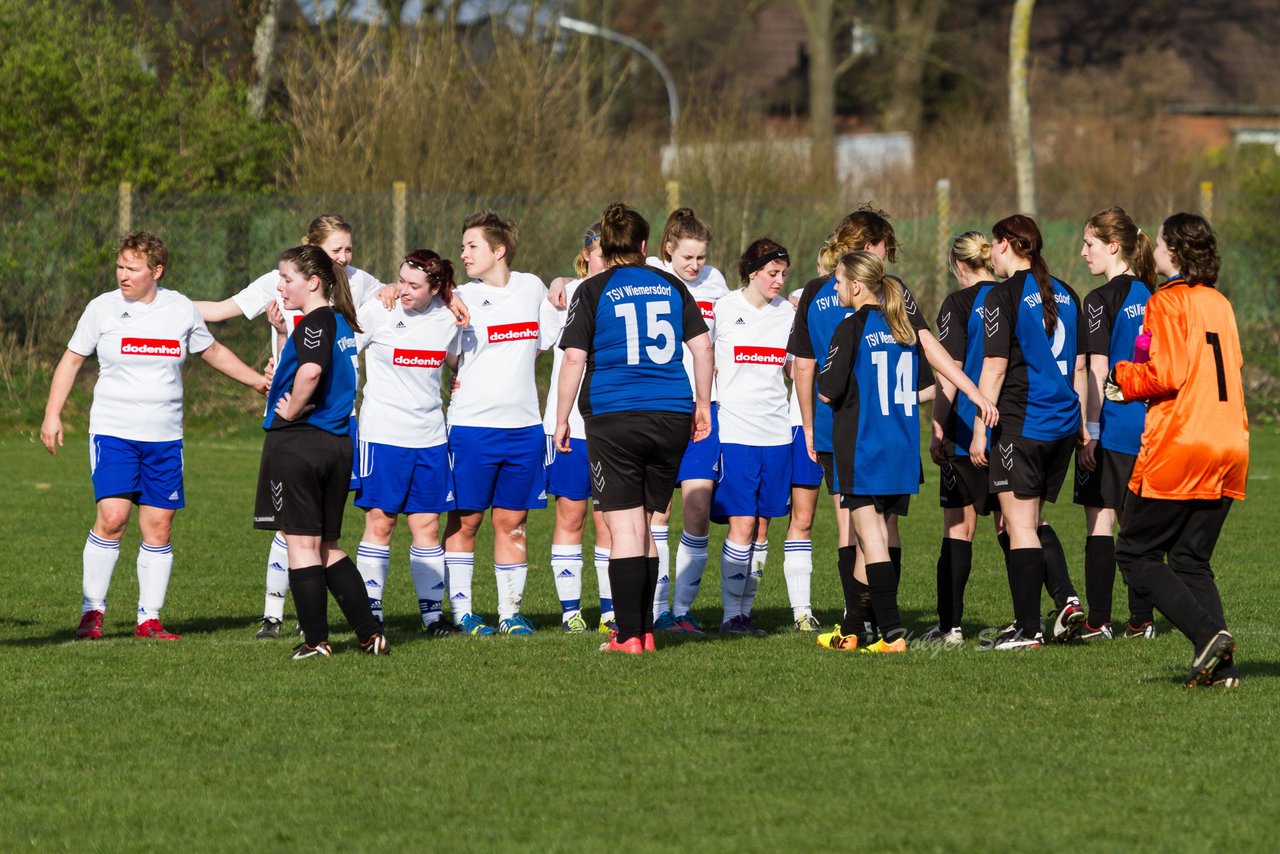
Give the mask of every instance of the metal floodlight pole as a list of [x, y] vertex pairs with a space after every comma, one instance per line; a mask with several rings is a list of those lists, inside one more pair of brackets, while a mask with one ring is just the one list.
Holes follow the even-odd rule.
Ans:
[[600, 37], [623, 45], [632, 49], [649, 61], [658, 72], [666, 87], [669, 105], [670, 141], [674, 154], [676, 153], [677, 131], [679, 116], [679, 101], [673, 77], [667, 67], [656, 53], [639, 41], [631, 37], [597, 25], [561, 15], [555, 21], [561, 28], [582, 34]]

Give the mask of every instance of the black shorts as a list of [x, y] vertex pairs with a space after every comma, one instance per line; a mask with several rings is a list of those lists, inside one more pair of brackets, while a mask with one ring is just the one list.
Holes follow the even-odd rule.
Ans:
[[338, 436], [308, 425], [268, 431], [263, 445], [254, 515], [254, 528], [280, 531], [286, 534], [318, 536], [325, 540], [337, 540], [340, 536], [350, 480], [353, 451], [350, 435]]
[[847, 510], [853, 510], [872, 505], [878, 513], [885, 515], [893, 515], [905, 518], [908, 514], [911, 495], [907, 494], [864, 496], [866, 495], [840, 494], [840, 506]]
[[822, 469], [823, 473], [823, 477], [829, 494], [834, 495], [838, 494], [835, 489], [834, 462], [833, 452], [817, 452], [818, 462]]
[[988, 452], [989, 491], [994, 494], [1010, 492], [1021, 498], [1037, 498], [1051, 502], [1055, 501], [1065, 477], [1076, 442], [1075, 434], [1060, 439], [1047, 441], [1021, 437], [1001, 437], [998, 428]]
[[667, 412], [617, 412], [590, 416], [585, 419], [588, 461], [590, 469], [594, 507], [602, 511], [614, 511], [642, 507], [651, 512], [662, 512], [669, 506], [682, 458], [689, 443], [692, 420], [691, 414]]
[[990, 515], [991, 511], [999, 510], [998, 498], [990, 492], [988, 471], [973, 465], [968, 455], [960, 456], [948, 454], [948, 464], [940, 468], [939, 493], [939, 504], [942, 508], [953, 509], [972, 506], [979, 515]]
[[1106, 508], [1120, 511], [1129, 493], [1128, 485], [1137, 457], [1097, 446], [1095, 450], [1095, 469], [1091, 473], [1081, 468], [1078, 453], [1075, 466], [1074, 502], [1085, 507]]

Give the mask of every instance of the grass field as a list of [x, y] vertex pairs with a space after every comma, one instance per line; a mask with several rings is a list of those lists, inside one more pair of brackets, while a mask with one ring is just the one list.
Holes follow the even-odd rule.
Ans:
[[[393, 655], [382, 660], [356, 655], [349, 637], [339, 637], [333, 660], [290, 662], [288, 641], [256, 641], [268, 536], [248, 524], [260, 443], [254, 439], [187, 439], [187, 502], [175, 528], [175, 569], [163, 622], [185, 637], [170, 644], [132, 639], [137, 527], [125, 536], [102, 643], [71, 642], [79, 613], [80, 553], [93, 511], [82, 433], [53, 460], [28, 433], [0, 438], [5, 476], [0, 653], [0, 849], [371, 850], [382, 848], [589, 850], [614, 849], [770, 850], [1271, 849], [1280, 812], [1273, 788], [1280, 699], [1280, 589], [1273, 576], [1280, 431], [1255, 428], [1249, 500], [1234, 509], [1215, 558], [1229, 620], [1238, 639], [1243, 686], [1235, 692], [1180, 689], [1191, 646], [1167, 626], [1154, 642], [1118, 641], [1021, 653], [982, 653], [973, 648], [882, 657], [832, 654], [792, 631], [781, 574], [781, 522], [756, 610], [769, 638], [678, 643], [639, 658], [600, 655], [597, 636], [563, 637], [549, 567], [549, 513], [534, 514], [526, 611], [544, 631], [531, 638], [427, 640], [418, 634], [404, 541], [395, 544], [387, 604]], [[934, 472], [905, 521], [904, 612], [915, 631], [933, 622], [933, 568], [940, 531]], [[984, 531], [976, 548], [965, 632], [1005, 622], [1011, 609], [997, 546]], [[814, 604], [826, 624], [840, 611], [830, 518], [824, 513], [815, 546]], [[1081, 584], [1082, 515], [1067, 502], [1050, 510]], [[477, 608], [492, 617], [495, 595], [489, 572], [477, 569]], [[720, 606], [711, 582], [694, 611], [715, 624]], [[361, 519], [351, 511], [344, 541], [354, 551]], [[718, 578], [719, 530], [707, 579]], [[584, 602], [594, 597], [594, 575], [588, 568]]]

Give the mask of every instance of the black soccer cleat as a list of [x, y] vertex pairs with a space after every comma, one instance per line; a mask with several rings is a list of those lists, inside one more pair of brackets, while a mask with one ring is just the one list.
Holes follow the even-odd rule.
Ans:
[[1221, 660], [1232, 655], [1234, 650], [1234, 638], [1228, 631], [1222, 630], [1215, 633], [1211, 639], [1199, 650], [1194, 658], [1189, 672], [1184, 682], [1184, 687], [1191, 688], [1209, 681], [1213, 672]]
[[255, 636], [258, 639], [279, 639], [282, 626], [282, 620], [264, 615], [261, 625]]
[[461, 629], [456, 625], [447, 617], [442, 616], [430, 624], [422, 628], [422, 632], [430, 637], [448, 637], [463, 633]]
[[375, 632], [367, 639], [360, 643], [360, 649], [364, 654], [371, 655], [389, 655], [389, 646], [385, 636], [379, 632]]
[[328, 641], [320, 641], [314, 646], [310, 646], [304, 642], [294, 647], [292, 659], [299, 660], [314, 657], [319, 657], [330, 658], [332, 655], [332, 649]]

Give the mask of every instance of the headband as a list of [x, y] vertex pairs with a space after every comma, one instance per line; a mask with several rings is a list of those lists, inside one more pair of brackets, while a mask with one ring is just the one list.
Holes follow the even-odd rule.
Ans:
[[594, 241], [601, 237], [601, 232], [593, 232], [588, 234], [584, 239], [584, 249], [589, 248]]
[[747, 276], [757, 271], [771, 262], [777, 260], [783, 261], [789, 265], [789, 256], [786, 248], [779, 248], [760, 257], [747, 264], [744, 269]]

